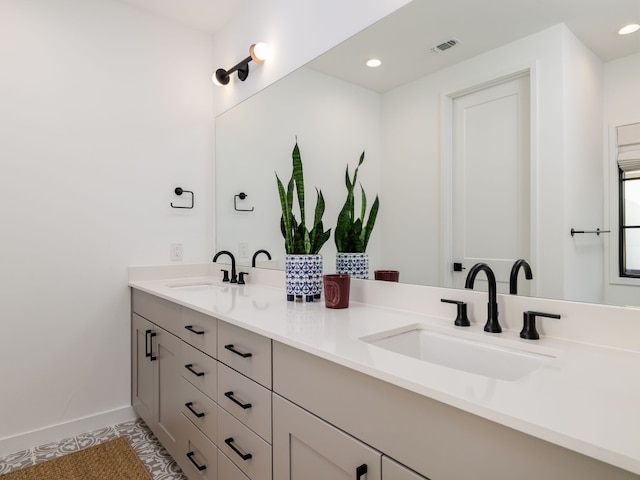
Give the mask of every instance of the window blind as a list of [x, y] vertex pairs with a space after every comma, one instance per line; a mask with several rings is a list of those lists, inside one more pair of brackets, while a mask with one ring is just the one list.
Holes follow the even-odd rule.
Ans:
[[640, 123], [625, 125], [616, 127], [617, 133], [617, 162], [620, 169], [626, 172], [640, 170]]

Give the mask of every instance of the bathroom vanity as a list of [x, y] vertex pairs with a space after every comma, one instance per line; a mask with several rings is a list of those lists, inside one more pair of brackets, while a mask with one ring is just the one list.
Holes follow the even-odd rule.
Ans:
[[[162, 278], [167, 272], [146, 276], [132, 275], [132, 402], [136, 410], [191, 479], [247, 480], [324, 479], [396, 480], [439, 479], [636, 479], [640, 477], [640, 357], [638, 350], [590, 344], [545, 336], [534, 342], [520, 339], [510, 320], [509, 298], [499, 297], [507, 329], [500, 335], [483, 333], [486, 293], [459, 292], [471, 306], [472, 327], [453, 327], [453, 315], [438, 301], [425, 313], [352, 301], [350, 309], [330, 310], [321, 303], [286, 302], [284, 289], [261, 283], [230, 286], [211, 276]], [[420, 288], [424, 298], [437, 298], [449, 292], [445, 289], [361, 282], [352, 287], [356, 299], [365, 299], [370, 288], [389, 288], [389, 298], [401, 297], [403, 288]], [[581, 307], [556, 301], [569, 321]], [[471, 359], [464, 359], [465, 352], [477, 348]]]

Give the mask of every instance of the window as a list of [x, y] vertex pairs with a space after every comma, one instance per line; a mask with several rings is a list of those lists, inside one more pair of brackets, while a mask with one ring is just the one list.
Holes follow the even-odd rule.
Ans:
[[617, 127], [617, 160], [619, 171], [619, 268], [621, 277], [635, 277], [640, 278], [640, 123]]

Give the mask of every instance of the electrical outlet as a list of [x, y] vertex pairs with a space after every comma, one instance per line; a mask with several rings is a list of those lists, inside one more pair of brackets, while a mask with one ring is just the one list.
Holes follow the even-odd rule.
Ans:
[[249, 254], [249, 244], [246, 242], [240, 242], [238, 246], [238, 254], [239, 258], [248, 258]]
[[183, 244], [181, 243], [172, 243], [170, 246], [170, 260], [175, 261], [179, 261], [183, 260]]

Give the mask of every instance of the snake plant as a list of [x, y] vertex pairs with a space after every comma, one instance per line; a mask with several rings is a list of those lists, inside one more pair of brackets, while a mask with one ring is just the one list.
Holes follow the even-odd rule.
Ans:
[[[306, 226], [305, 209], [305, 192], [302, 162], [297, 140], [292, 153], [293, 170], [286, 191], [282, 182], [276, 172], [276, 177], [282, 213], [281, 220], [281, 231], [285, 241], [285, 250], [287, 254], [318, 254], [321, 248], [330, 237], [331, 230], [324, 231], [322, 219], [325, 209], [325, 201], [321, 191], [316, 188], [317, 197], [312, 230], [309, 231]], [[297, 221], [293, 211], [294, 195], [295, 189], [300, 215], [300, 222]]]
[[361, 203], [360, 216], [356, 218], [355, 211], [355, 199], [354, 190], [357, 180], [358, 170], [364, 161], [365, 153], [363, 152], [360, 157], [359, 162], [355, 170], [353, 179], [350, 178], [348, 164], [346, 170], [345, 181], [347, 189], [347, 197], [344, 205], [338, 216], [334, 234], [335, 242], [338, 252], [343, 253], [365, 253], [370, 236], [374, 227], [379, 207], [379, 199], [377, 195], [374, 202], [371, 207], [367, 221], [365, 221], [367, 202], [364, 188], [360, 184], [361, 194]]

